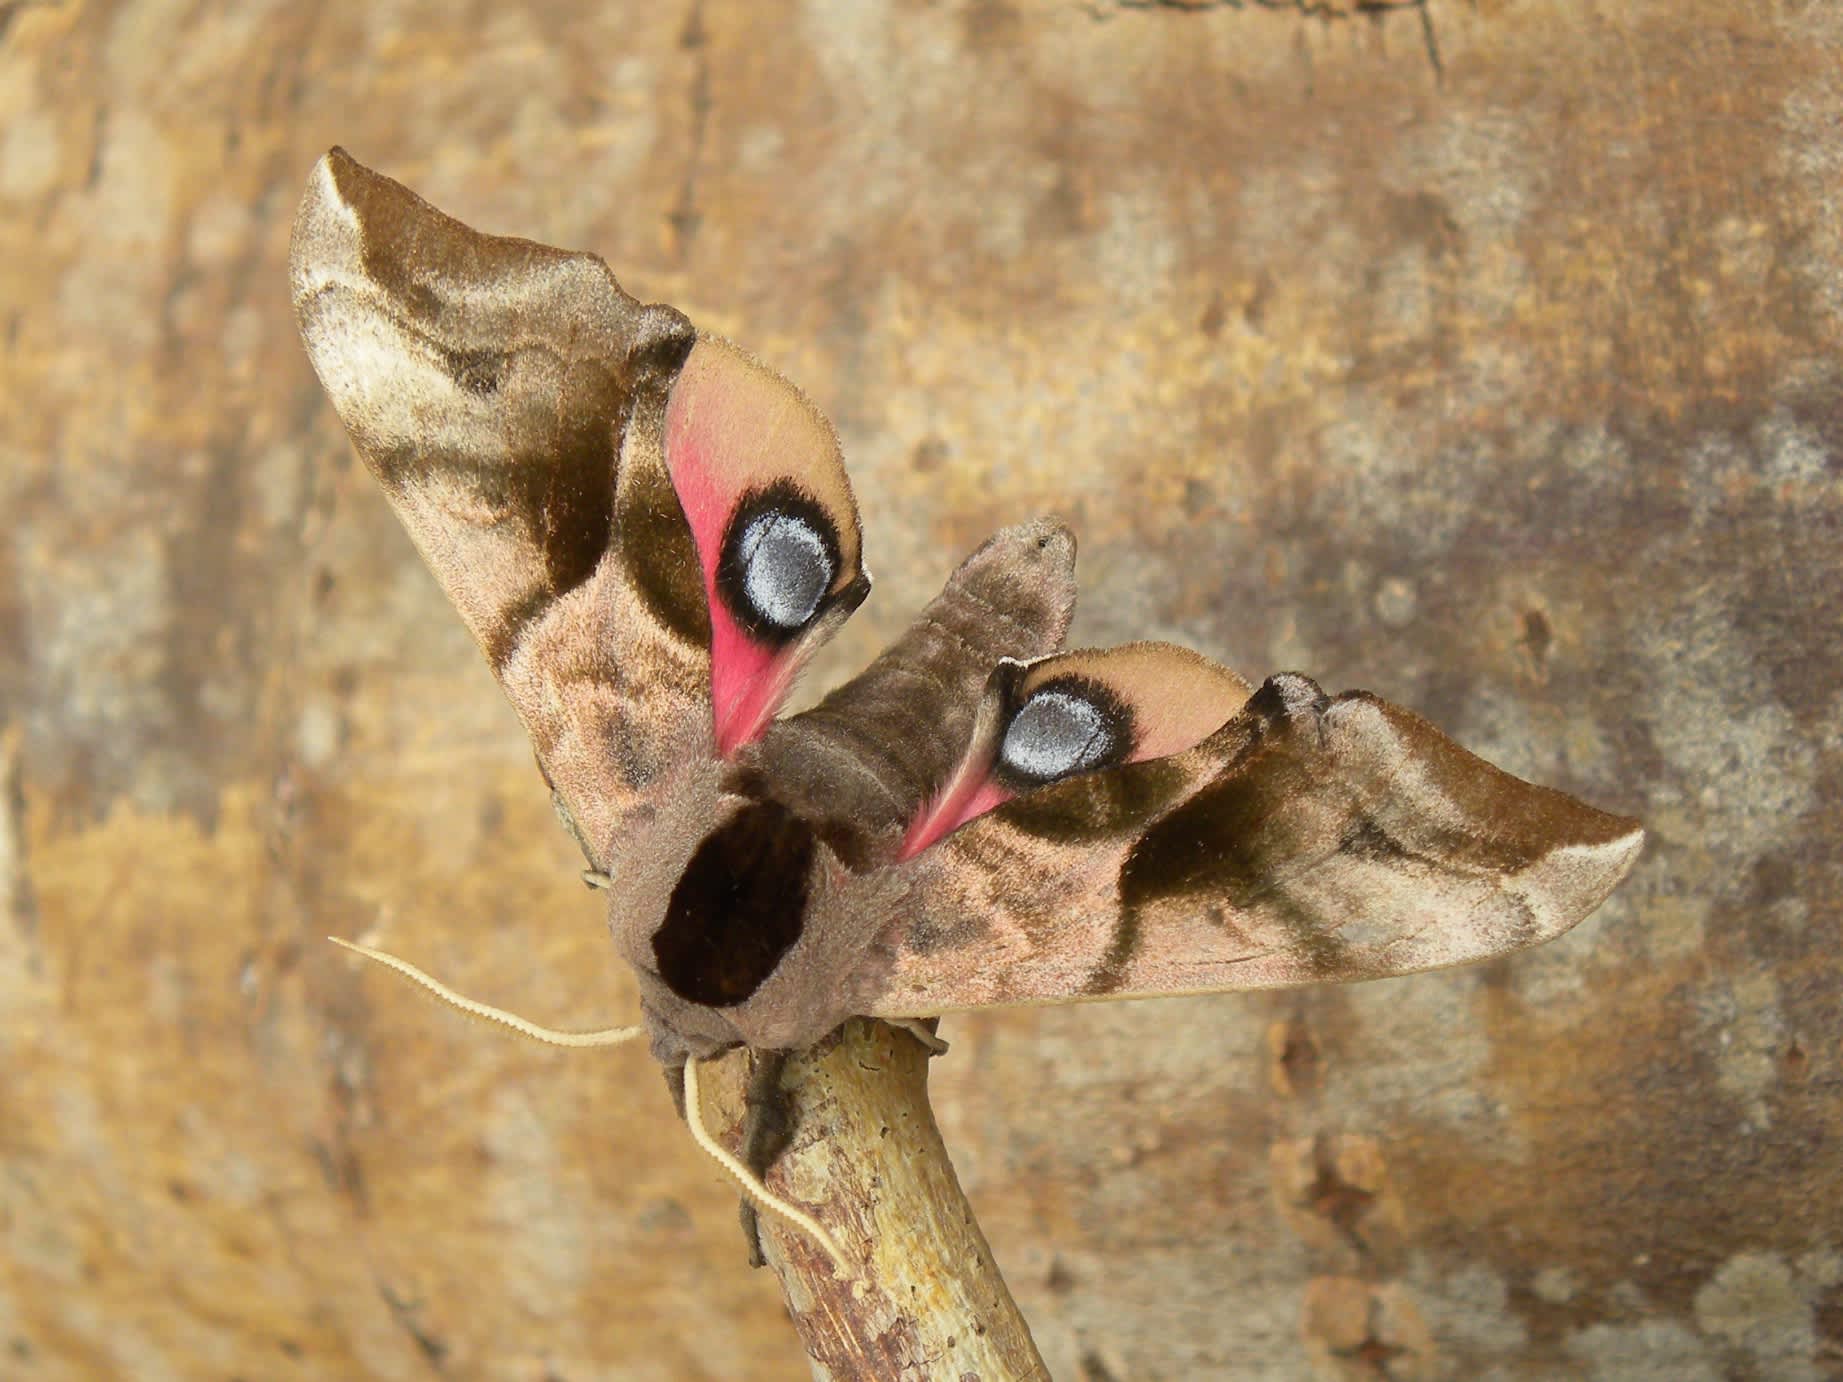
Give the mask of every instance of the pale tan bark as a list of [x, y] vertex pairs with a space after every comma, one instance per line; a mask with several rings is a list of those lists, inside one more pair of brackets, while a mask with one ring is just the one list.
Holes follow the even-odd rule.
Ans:
[[1658, 844], [1603, 914], [1556, 944], [1488, 968], [1351, 988], [956, 1016], [931, 1100], [1041, 1352], [1058, 1382], [1243, 1375], [1268, 1382], [1826, 1377], [1843, 1357], [1843, 831], [1843, 585], [1833, 577], [1843, 516], [1843, 9], [1711, 0], [1431, 0], [1424, 13], [983, 0], [948, 3], [656, 4], [0, 5], [0, 714], [20, 746], [0, 795], [0, 1376], [791, 1382], [808, 1376], [772, 1275], [742, 1268], [731, 1191], [691, 1145], [643, 1052], [567, 1054], [493, 1037], [323, 944], [327, 932], [374, 939], [467, 992], [565, 1027], [631, 1019], [637, 1004], [509, 706], [323, 400], [286, 302], [287, 231], [309, 168], [335, 140], [479, 227], [601, 253], [633, 293], [676, 304], [794, 378], [841, 428], [878, 588], [808, 676], [818, 691], [867, 663], [992, 528], [1054, 509], [1079, 529], [1080, 642], [1172, 637], [1257, 678], [1287, 668], [1390, 695], [1503, 765], [1645, 820]]

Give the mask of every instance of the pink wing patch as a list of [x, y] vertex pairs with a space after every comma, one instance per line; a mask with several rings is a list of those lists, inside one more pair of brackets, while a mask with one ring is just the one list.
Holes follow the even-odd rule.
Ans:
[[711, 626], [711, 692], [718, 753], [726, 757], [761, 733], [785, 694], [794, 674], [787, 653], [749, 635], [734, 617], [718, 590], [717, 573], [724, 537], [739, 496], [722, 487], [708, 463], [706, 438], [675, 408], [667, 414], [667, 456], [674, 487], [693, 533], [705, 586]]
[[1058, 654], [1024, 665], [1007, 662], [995, 672], [962, 765], [909, 825], [898, 857], [908, 859], [966, 823], [1027, 791], [1080, 773], [1167, 756], [1192, 748], [1234, 716], [1252, 691], [1235, 673], [1189, 650], [1173, 645], [1147, 642], [1106, 650]]
[[990, 777], [991, 765], [989, 757], [982, 774], [963, 770], [964, 780], [958, 774], [953, 786], [936, 796], [913, 821], [905, 834], [898, 858], [905, 860], [921, 852], [960, 826], [1002, 804], [1014, 795]]
[[[823, 615], [835, 598], [866, 583], [860, 565], [857, 514], [836, 439], [824, 417], [790, 384], [724, 341], [701, 335], [671, 392], [665, 426], [666, 463], [697, 548], [710, 617], [712, 714], [718, 751], [726, 757], [758, 737], [773, 717], [803, 663], [835, 624]], [[804, 621], [758, 632], [747, 626], [746, 603], [755, 586], [725, 569], [725, 544], [736, 545], [738, 514], [754, 498], [777, 492], [799, 495], [799, 514], [784, 521], [811, 535], [804, 554], [809, 564], [792, 575], [815, 579]]]

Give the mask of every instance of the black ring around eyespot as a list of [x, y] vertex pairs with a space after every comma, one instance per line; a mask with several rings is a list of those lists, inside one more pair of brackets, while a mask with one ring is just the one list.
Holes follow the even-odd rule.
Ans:
[[[725, 533], [716, 573], [717, 592], [730, 614], [743, 629], [758, 640], [774, 644], [788, 643], [806, 628], [825, 607], [843, 561], [836, 526], [827, 510], [791, 480], [781, 480], [745, 496], [734, 512]], [[762, 603], [751, 590], [751, 554], [746, 548], [751, 539], [759, 540], [765, 523], [775, 525], [769, 536], [797, 545], [810, 540], [815, 561], [813, 595], [809, 601], [796, 591], [794, 609], [777, 610]]]
[[[1037, 687], [1007, 715], [1000, 737], [994, 772], [1000, 785], [1017, 794], [1073, 776], [1117, 765], [1129, 757], [1137, 740], [1133, 709], [1107, 685], [1076, 673], [1051, 678]], [[1104, 742], [1077, 750], [1063, 765], [1033, 764], [1018, 757], [1011, 735], [1022, 717], [1035, 706], [1047, 710], [1047, 703], [1057, 699], [1082, 705], [1093, 713], [1095, 732], [1104, 737]]]

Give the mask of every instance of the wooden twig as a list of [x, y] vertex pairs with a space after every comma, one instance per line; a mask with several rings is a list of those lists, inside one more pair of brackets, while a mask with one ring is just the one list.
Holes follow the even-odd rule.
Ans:
[[[792, 1140], [768, 1174], [770, 1187], [808, 1210], [840, 1245], [857, 1274], [844, 1279], [820, 1247], [769, 1215], [761, 1218], [766, 1262], [780, 1279], [787, 1306], [820, 1382], [917, 1382], [1048, 1378], [1041, 1359], [953, 1171], [927, 1099], [927, 1053], [913, 1035], [860, 1019], [787, 1063], [782, 1079], [794, 1116]], [[738, 1147], [752, 1057], [739, 1053], [712, 1070], [704, 1091], [704, 1117]]]

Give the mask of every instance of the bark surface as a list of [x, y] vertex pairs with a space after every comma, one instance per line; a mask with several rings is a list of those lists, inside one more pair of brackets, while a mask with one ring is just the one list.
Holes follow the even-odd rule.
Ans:
[[840, 426], [878, 588], [808, 679], [815, 691], [871, 658], [992, 528], [1052, 509], [1081, 537], [1079, 643], [1171, 637], [1259, 678], [1291, 668], [1408, 705], [1507, 769], [1645, 820], [1652, 844], [1604, 911], [1557, 944], [1481, 969], [1336, 989], [952, 1017], [931, 1081], [939, 1127], [1052, 1375], [1071, 1382], [1196, 1377], [1817, 1382], [1843, 1374], [1843, 831], [1843, 362], [1843, 21], [1835, 4], [1437, 0], [1406, 6], [947, 0], [943, 3], [432, 6], [387, 0], [282, 7], [111, 0], [0, 9], [0, 1289], [0, 1372], [8, 1376], [788, 1380], [808, 1374], [771, 1273], [745, 1271], [730, 1189], [692, 1148], [643, 1053], [548, 1053], [494, 1037], [326, 946], [328, 931], [387, 946], [470, 994], [560, 1026], [631, 1020], [634, 999], [512, 713], [346, 442], [305, 361], [286, 301], [287, 228], [311, 163], [335, 141], [477, 227], [602, 252], [628, 288], [744, 343], [803, 386]]

